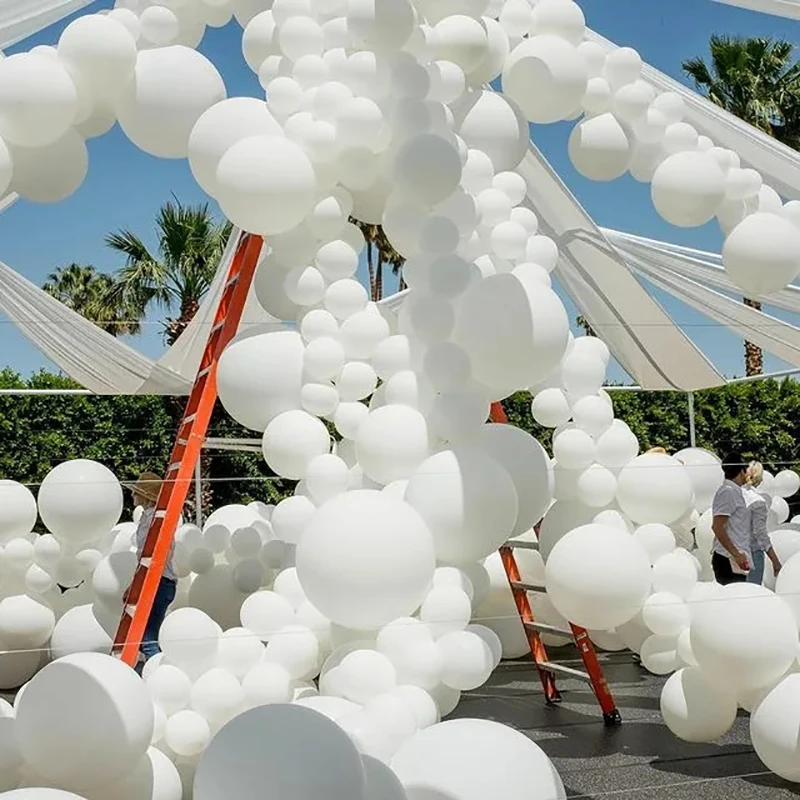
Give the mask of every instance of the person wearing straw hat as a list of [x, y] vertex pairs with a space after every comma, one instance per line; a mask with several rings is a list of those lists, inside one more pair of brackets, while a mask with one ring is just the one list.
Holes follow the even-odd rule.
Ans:
[[[158, 642], [160, 630], [170, 605], [174, 601], [177, 589], [177, 576], [173, 565], [174, 543], [168, 559], [156, 594], [140, 648], [144, 662], [161, 652]], [[151, 472], [144, 472], [131, 488], [134, 504], [143, 508], [136, 532], [137, 557], [141, 559], [143, 549], [154, 516], [162, 482], [159, 476]]]

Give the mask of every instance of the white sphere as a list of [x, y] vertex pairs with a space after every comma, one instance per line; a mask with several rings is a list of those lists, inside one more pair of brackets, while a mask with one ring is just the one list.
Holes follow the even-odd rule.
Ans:
[[471, 631], [461, 630], [446, 633], [436, 643], [443, 655], [443, 664], [442, 683], [460, 691], [468, 691], [483, 685], [488, 679], [495, 665], [492, 650], [482, 637]]
[[[555, 293], [542, 285], [537, 286], [521, 281], [512, 274], [500, 274], [472, 284], [456, 303], [456, 321], [452, 339], [468, 353], [472, 362], [474, 379], [485, 386], [506, 392], [534, 385], [543, 379], [561, 360], [568, 345], [568, 320], [563, 306]], [[496, 357], [501, 351], [504, 355], [502, 359]]]
[[217, 197], [223, 210], [231, 221], [248, 231], [265, 235], [279, 234], [290, 230], [302, 221], [313, 207], [316, 189], [316, 178], [312, 164], [301, 148], [287, 139], [276, 136], [257, 135], [243, 139], [230, 147], [219, 162], [216, 177], [219, 188]]
[[674, 457], [655, 453], [639, 455], [621, 470], [618, 479], [618, 500], [621, 510], [634, 521], [640, 524], [655, 522], [667, 524], [677, 521], [687, 513], [691, 506], [693, 491], [688, 473]]
[[427, 205], [431, 205], [442, 201], [452, 194], [460, 182], [462, 171], [461, 161], [457, 150], [445, 139], [433, 133], [424, 133], [410, 139], [402, 146], [395, 157], [393, 165], [393, 175], [396, 188], [411, 199]]
[[542, 0], [533, 8], [532, 19], [533, 30], [539, 35], [547, 34], [560, 37], [576, 46], [580, 45], [584, 39], [585, 25], [584, 15], [580, 7], [571, 0]]
[[[528, 141], [528, 128], [526, 120], [515, 103], [501, 94], [485, 90], [468, 92], [452, 106], [456, 134], [465, 142], [471, 153], [479, 152], [490, 159], [490, 164], [496, 172], [515, 169], [519, 165], [527, 151]], [[465, 166], [463, 180], [470, 180], [477, 156], [473, 156]], [[465, 183], [465, 188], [473, 189]]]
[[34, 649], [45, 646], [52, 635], [56, 622], [55, 614], [49, 606], [25, 594], [20, 594], [4, 597], [0, 602], [0, 641], [11, 650]]
[[761, 760], [770, 770], [786, 780], [796, 782], [800, 779], [800, 769], [798, 765], [799, 747], [796, 733], [800, 715], [800, 675], [792, 674], [784, 678], [761, 702], [751, 715], [750, 724], [750, 736], [755, 751]]
[[533, 436], [511, 425], [490, 425], [482, 426], [479, 440], [481, 448], [506, 470], [511, 478], [516, 490], [518, 502], [517, 518], [512, 535], [517, 536], [524, 533], [541, 520], [552, 499], [552, 476], [549, 459], [545, 450]]
[[436, 54], [439, 59], [449, 61], [458, 65], [467, 73], [479, 66], [486, 53], [488, 44], [486, 29], [476, 20], [462, 14], [452, 14], [439, 21], [434, 27], [433, 33], [436, 43]]
[[693, 590], [698, 582], [698, 575], [696, 567], [692, 560], [679, 550], [674, 551], [661, 556], [653, 563], [653, 589], [657, 592], [669, 592], [685, 599], [690, 599]]
[[551, 123], [566, 119], [578, 110], [588, 84], [588, 74], [585, 64], [573, 45], [559, 37], [551, 35], [537, 35], [524, 40], [513, 49], [504, 67], [502, 79], [504, 93], [517, 103], [530, 122]]
[[717, 682], [735, 692], [762, 687], [777, 679], [789, 669], [796, 657], [798, 633], [795, 619], [789, 606], [767, 589], [753, 584], [733, 584], [720, 590], [718, 602], [698, 603], [694, 609], [691, 630], [691, 647], [700, 668]]
[[339, 683], [345, 698], [362, 706], [375, 697], [391, 690], [397, 685], [396, 670], [391, 660], [385, 655], [374, 650], [356, 649], [345, 656], [337, 667]]
[[547, 558], [545, 575], [548, 594], [555, 608], [567, 619], [574, 623], [590, 629], [608, 630], [629, 621], [640, 611], [650, 591], [651, 581], [650, 561], [645, 551], [628, 533], [603, 525], [591, 524], [576, 528], [558, 541]]
[[321, 613], [337, 624], [356, 629], [373, 629], [398, 617], [412, 613], [422, 601], [432, 578], [435, 562], [432, 536], [424, 521], [409, 505], [381, 492], [358, 490], [336, 497], [323, 505], [309, 524], [297, 551], [297, 575], [308, 598]]
[[541, 749], [529, 738], [514, 729], [496, 722], [474, 719], [456, 719], [437, 724], [420, 731], [400, 747], [391, 760], [391, 766], [410, 797], [427, 792], [435, 795], [462, 800], [483, 800], [490, 795], [501, 796], [510, 800], [564, 800], [566, 792], [555, 768]]
[[64, 65], [57, 59], [43, 58], [31, 53], [20, 53], [0, 60], [0, 134], [8, 143], [32, 148], [52, 144], [66, 134], [76, 117], [78, 109], [78, 97], [75, 85]]
[[17, 537], [26, 536], [32, 531], [37, 519], [37, 508], [36, 501], [31, 491], [25, 485], [9, 480], [0, 480], [0, 544]]
[[675, 550], [676, 544], [675, 535], [669, 527], [661, 523], [650, 523], [638, 527], [634, 532], [634, 536], [648, 553], [652, 564], [656, 563], [661, 557], [671, 553]]
[[304, 348], [301, 336], [297, 332], [268, 328], [260, 332], [256, 329], [233, 340], [224, 351], [219, 363], [217, 378], [220, 401], [227, 412], [239, 423], [250, 429], [263, 432], [271, 421], [280, 414], [300, 407], [300, 398]]
[[570, 136], [568, 147], [571, 161], [581, 175], [594, 181], [610, 181], [619, 178], [627, 171], [631, 158], [631, 146], [627, 135], [613, 114], [607, 113], [582, 120], [573, 130]]
[[686, 448], [674, 454], [674, 458], [684, 464], [692, 485], [694, 493], [694, 508], [701, 514], [710, 507], [714, 494], [724, 480], [720, 459], [714, 454], [701, 448]]
[[800, 475], [792, 469], [785, 469], [778, 472], [774, 477], [772, 490], [778, 497], [785, 498], [790, 498], [800, 490]]
[[23, 198], [36, 203], [56, 203], [72, 195], [83, 183], [88, 171], [88, 154], [84, 140], [75, 130], [70, 129], [54, 142], [41, 147], [9, 146], [11, 157], [13, 161], [13, 175], [10, 188]]
[[276, 592], [264, 590], [255, 593], [246, 598], [240, 610], [241, 623], [243, 627], [254, 632], [263, 642], [268, 642], [276, 632], [292, 622], [294, 614], [294, 608], [288, 600]]
[[209, 724], [199, 713], [189, 709], [180, 711], [169, 717], [165, 731], [165, 742], [170, 749], [180, 756], [189, 758], [198, 755], [204, 751], [211, 738], [211, 732]]
[[167, 616], [159, 635], [159, 643], [168, 662], [192, 675], [210, 668], [214, 663], [218, 654], [221, 629], [207, 614], [196, 608], [183, 607], [176, 610]]
[[577, 491], [578, 499], [586, 505], [595, 508], [604, 508], [614, 500], [617, 490], [617, 479], [611, 471], [599, 464], [592, 464], [589, 468], [583, 471], [577, 479]]
[[184, 158], [188, 156], [190, 133], [204, 112], [225, 98], [224, 82], [213, 64], [201, 54], [188, 47], [177, 45], [139, 52], [133, 79], [126, 84], [116, 103], [118, 118], [123, 131], [139, 148], [155, 156], [166, 158]]
[[604, 398], [598, 395], [587, 395], [576, 400], [573, 406], [573, 419], [576, 426], [597, 439], [610, 428], [614, 420], [613, 406]]
[[333, 316], [339, 320], [345, 321], [366, 308], [368, 303], [368, 295], [363, 285], [356, 280], [351, 278], [337, 280], [330, 284], [325, 292], [324, 303], [325, 307]]
[[245, 698], [245, 707], [249, 709], [257, 706], [275, 703], [285, 703], [290, 702], [292, 695], [292, 679], [286, 668], [277, 663], [271, 662], [263, 662], [255, 665], [247, 672], [242, 681]]
[[390, 404], [371, 411], [359, 427], [356, 438], [356, 452], [358, 461], [367, 476], [378, 483], [387, 484], [399, 479], [409, 478], [414, 471], [425, 459], [429, 453], [428, 432], [425, 419], [419, 411], [406, 405]]
[[679, 227], [699, 227], [714, 217], [724, 198], [726, 185], [725, 176], [714, 158], [706, 153], [693, 151], [678, 153], [670, 156], [660, 164], [653, 177], [651, 187], [652, 201], [659, 214], [667, 221]]
[[[292, 786], [293, 800], [315, 800], [326, 795], [345, 798], [363, 797], [365, 776], [360, 754], [347, 734], [334, 722], [315, 710], [292, 704], [258, 706], [237, 716], [214, 737], [200, 761], [195, 776], [193, 794], [195, 800], [216, 800], [223, 794], [242, 798], [258, 796], [279, 796], [284, 787]], [[296, 758], [298, 751], [305, 754], [302, 759]]]
[[39, 489], [38, 497], [39, 513], [45, 525], [57, 538], [74, 545], [79, 545], [94, 541], [113, 527], [120, 518], [123, 502], [122, 489], [116, 477], [108, 468], [94, 461], [81, 459], [62, 463], [48, 473]]
[[639, 442], [628, 426], [622, 420], [614, 419], [610, 428], [598, 438], [596, 454], [597, 461], [609, 469], [620, 469], [637, 456], [639, 449]]
[[667, 727], [679, 738], [685, 741], [701, 743], [715, 741], [728, 732], [735, 722], [737, 711], [736, 695], [724, 689], [698, 668], [680, 669], [668, 679], [662, 690], [660, 701], [661, 714]]
[[571, 416], [571, 408], [566, 395], [560, 388], [550, 387], [536, 393], [533, 399], [531, 409], [534, 420], [544, 427], [555, 428], [567, 422]]
[[677, 636], [690, 626], [690, 611], [683, 599], [676, 595], [666, 592], [655, 592], [646, 601], [642, 610], [642, 617], [645, 624], [652, 633], [661, 636]]
[[374, 370], [369, 364], [359, 361], [351, 361], [344, 364], [336, 380], [336, 385], [342, 402], [354, 402], [366, 399], [374, 392], [377, 386], [377, 376]]
[[180, 33], [180, 22], [178, 16], [170, 9], [164, 6], [157, 5], [146, 8], [140, 15], [140, 26], [141, 36], [148, 42], [154, 45], [163, 46], [175, 43]]
[[773, 293], [785, 287], [794, 280], [800, 270], [800, 260], [797, 255], [800, 244], [800, 230], [789, 221], [775, 214], [767, 213], [755, 213], [743, 219], [728, 236], [722, 250], [723, 264], [730, 279], [749, 296]]
[[405, 496], [406, 500], [424, 519], [433, 537], [437, 559], [444, 562], [457, 563], [476, 561], [486, 557], [511, 536], [516, 523], [518, 509], [517, 492], [509, 474], [499, 463], [476, 448], [460, 448], [453, 450], [444, 450], [430, 457], [411, 475]]
[[170, 716], [186, 708], [189, 703], [192, 686], [191, 680], [186, 673], [174, 666], [162, 663], [153, 670], [148, 676], [146, 682], [147, 687], [154, 701]]
[[256, 98], [246, 97], [235, 97], [218, 102], [202, 114], [192, 129], [188, 146], [189, 165], [196, 180], [211, 196], [217, 196], [219, 189], [216, 176], [217, 168], [221, 159], [231, 146], [245, 138], [262, 135], [271, 136], [283, 136], [282, 129], [273, 117], [266, 103]]
[[317, 418], [301, 410], [286, 411], [271, 421], [264, 432], [262, 445], [265, 461], [276, 474], [285, 478], [297, 480], [304, 479], [309, 462], [317, 456], [327, 454], [330, 450], [330, 435], [324, 424]]
[[[111, 656], [94, 653], [78, 653], [48, 664], [27, 686], [18, 704], [15, 725], [15, 734], [25, 760], [39, 773], [57, 784], [78, 790], [95, 787], [123, 777], [144, 757], [153, 735], [154, 717], [153, 707], [145, 685], [128, 666]], [[87, 770], [86, 753], [103, 754]], [[68, 725], [54, 725], [53, 720], [70, 720]]]

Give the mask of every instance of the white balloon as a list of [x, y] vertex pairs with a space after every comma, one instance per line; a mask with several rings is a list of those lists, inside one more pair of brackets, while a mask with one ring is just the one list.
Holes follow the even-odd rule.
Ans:
[[622, 511], [634, 521], [641, 524], [656, 522], [669, 524], [678, 520], [685, 515], [691, 505], [693, 493], [692, 485], [686, 470], [674, 457], [656, 453], [648, 453], [637, 457], [623, 468], [619, 475], [618, 501]]
[[708, 154], [695, 151], [678, 153], [670, 156], [658, 166], [652, 179], [651, 194], [654, 205], [659, 214], [670, 223], [680, 227], [697, 227], [711, 220], [719, 208], [725, 196], [725, 176], [715, 160]]
[[0, 480], [0, 544], [16, 537], [25, 536], [31, 532], [36, 522], [37, 516], [37, 510], [36, 501], [31, 491], [25, 485], [9, 480]]
[[272, 420], [265, 430], [262, 445], [266, 462], [275, 473], [286, 478], [298, 480], [304, 478], [309, 462], [317, 456], [328, 453], [330, 449], [330, 435], [322, 422], [305, 411], [295, 410], [285, 412]]
[[750, 734], [752, 743], [757, 755], [770, 770], [786, 780], [796, 782], [800, 776], [798, 765], [798, 746], [797, 737], [792, 735], [800, 719], [800, 675], [792, 674], [786, 677], [764, 698], [753, 712], [750, 721]]
[[680, 670], [670, 677], [662, 689], [660, 703], [661, 713], [668, 728], [677, 736], [685, 741], [694, 742], [710, 742], [718, 739], [730, 730], [736, 718], [737, 711], [736, 696], [723, 688], [699, 669], [690, 668]]
[[75, 130], [68, 130], [55, 141], [41, 147], [9, 146], [13, 169], [10, 188], [23, 198], [35, 203], [55, 203], [67, 198], [79, 189], [88, 173], [88, 154], [84, 140]]
[[461, 161], [457, 151], [447, 140], [433, 133], [423, 133], [411, 139], [402, 146], [395, 157], [393, 165], [393, 176], [397, 189], [405, 194], [411, 199], [424, 204], [434, 204], [442, 201], [452, 194], [460, 182], [462, 171]]
[[486, 53], [488, 44], [486, 31], [479, 21], [465, 15], [456, 13], [446, 16], [435, 25], [433, 31], [436, 43], [436, 54], [439, 59], [450, 61], [461, 67], [465, 72], [469, 72], [479, 66]]

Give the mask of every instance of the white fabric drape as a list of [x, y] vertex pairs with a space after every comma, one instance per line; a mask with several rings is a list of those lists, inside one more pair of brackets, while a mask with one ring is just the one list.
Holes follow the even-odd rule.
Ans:
[[[645, 63], [642, 74], [643, 79], [660, 91], [672, 91], [682, 96], [687, 106], [686, 121], [690, 122], [699, 132], [708, 136], [718, 145], [734, 150], [744, 162], [760, 172], [766, 182], [786, 199], [800, 199], [800, 154], [765, 133], [742, 121], [685, 86]], [[600, 44], [608, 51], [616, 50], [618, 46], [587, 28], [586, 39]]]
[[0, 49], [10, 46], [38, 32], [71, 14], [95, 2], [95, 0], [0, 0]]
[[800, 20], [800, 0], [713, 0], [716, 2], [773, 15], [791, 19]]
[[[70, 377], [96, 394], [139, 394], [184, 395], [189, 393], [199, 366], [227, 272], [236, 249], [240, 234], [236, 229], [231, 236], [223, 255], [215, 278], [195, 317], [173, 346], [157, 362], [147, 358], [76, 313], [4, 264], [0, 263], [0, 313], [6, 314], [28, 340]], [[239, 331], [257, 325], [273, 325], [277, 328], [282, 325], [260, 308], [251, 291]]]
[[555, 275], [592, 326], [604, 340], [621, 366], [644, 388], [692, 390], [722, 385], [726, 380], [631, 274], [623, 258], [606, 239], [532, 142], [529, 151], [518, 170], [528, 184], [527, 204], [538, 214], [541, 232], [554, 238], [561, 254]]

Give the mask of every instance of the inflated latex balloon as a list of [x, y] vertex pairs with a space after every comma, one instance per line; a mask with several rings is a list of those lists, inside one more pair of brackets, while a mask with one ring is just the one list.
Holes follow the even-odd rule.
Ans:
[[319, 419], [301, 410], [286, 411], [271, 421], [265, 430], [262, 445], [265, 461], [276, 474], [286, 478], [298, 480], [305, 478], [308, 465], [315, 457], [329, 453], [330, 447], [330, 435], [325, 426]]
[[68, 130], [55, 141], [40, 147], [14, 146], [8, 145], [13, 163], [13, 174], [10, 187], [23, 198], [36, 203], [56, 203], [70, 196], [80, 188], [88, 172], [88, 154], [84, 140], [75, 130]]
[[797, 249], [800, 245], [800, 230], [789, 221], [775, 214], [765, 213], [756, 213], [745, 218], [736, 226], [725, 241], [722, 251], [723, 264], [731, 280], [749, 296], [774, 293], [792, 282], [800, 270], [800, 260], [797, 256]]
[[619, 178], [627, 171], [631, 158], [631, 147], [627, 135], [613, 114], [608, 113], [586, 119], [577, 125], [570, 136], [568, 147], [571, 161], [581, 175], [595, 181], [610, 181]]
[[427, 424], [423, 415], [417, 410], [406, 405], [390, 404], [371, 411], [359, 427], [356, 439], [356, 450], [358, 461], [367, 476], [378, 483], [387, 484], [395, 480], [409, 478], [414, 471], [428, 456], [429, 448]]
[[726, 586], [719, 592], [719, 602], [699, 603], [694, 607], [691, 629], [691, 647], [700, 668], [716, 682], [734, 692], [762, 687], [777, 679], [787, 671], [796, 657], [798, 633], [795, 619], [789, 606], [767, 589], [753, 584], [745, 583]]
[[574, 529], [555, 544], [546, 561], [546, 583], [548, 594], [555, 608], [569, 621], [591, 629], [608, 630], [629, 621], [640, 611], [650, 591], [651, 583], [650, 561], [645, 550], [626, 532], [603, 525], [589, 524]]
[[751, 716], [750, 725], [751, 740], [756, 753], [764, 764], [773, 772], [788, 781], [797, 782], [800, 778], [798, 743], [796, 734], [797, 726], [800, 721], [800, 675], [792, 674], [784, 678], [758, 705]]
[[76, 87], [65, 66], [57, 59], [44, 58], [30, 53], [20, 53], [0, 60], [0, 134], [8, 143], [29, 147], [39, 147], [53, 143], [63, 136], [74, 122], [78, 109], [78, 97]]
[[682, 598], [667, 592], [656, 592], [649, 597], [642, 608], [642, 617], [645, 624], [652, 633], [661, 636], [677, 636], [690, 626], [690, 610]]
[[660, 523], [651, 523], [638, 527], [634, 532], [634, 536], [647, 551], [652, 563], [654, 564], [662, 557], [675, 551], [676, 543], [675, 535], [668, 526]]
[[31, 532], [36, 522], [37, 516], [37, 508], [36, 501], [31, 491], [25, 485], [9, 480], [0, 480], [0, 544], [14, 538], [24, 536]]
[[610, 469], [620, 469], [638, 455], [639, 445], [637, 438], [623, 420], [615, 419], [609, 429], [598, 438], [596, 454], [598, 462]]
[[497, 791], [510, 800], [561, 800], [566, 797], [565, 789], [553, 765], [541, 749], [527, 737], [511, 728], [492, 721], [473, 719], [457, 719], [440, 723], [420, 731], [400, 747], [391, 760], [391, 767], [400, 780], [409, 796], [423, 792], [465, 800], [481, 800]]
[[446, 140], [438, 135], [425, 133], [411, 139], [403, 145], [398, 152], [393, 165], [393, 174], [396, 187], [411, 199], [424, 204], [434, 204], [445, 200], [457, 187], [461, 178], [462, 165], [457, 150]]
[[476, 19], [459, 14], [453, 14], [445, 17], [434, 26], [434, 34], [437, 45], [436, 54], [439, 59], [449, 61], [458, 65], [467, 73], [479, 66], [486, 54], [488, 45], [486, 30]]
[[[465, 166], [464, 181], [472, 180], [472, 170], [476, 169], [475, 159], [482, 161], [487, 155], [495, 172], [516, 169], [527, 151], [528, 133], [527, 123], [515, 102], [499, 93], [482, 90], [467, 92], [451, 106], [455, 125], [454, 130], [466, 144], [471, 153], [479, 152], [483, 156], [473, 156], [473, 164]], [[474, 187], [464, 183], [471, 191]]]
[[660, 215], [671, 224], [681, 227], [698, 227], [711, 220], [719, 208], [725, 196], [726, 183], [724, 174], [714, 158], [708, 154], [695, 151], [678, 153], [670, 156], [659, 165], [652, 179], [651, 193], [654, 206]]
[[571, 0], [542, 0], [533, 8], [532, 17], [532, 24], [535, 31], [538, 35], [551, 34], [562, 38], [577, 46], [583, 42], [585, 27], [585, 19], [581, 8]]
[[226, 97], [224, 82], [213, 64], [201, 54], [187, 47], [176, 46], [139, 51], [133, 79], [126, 84], [116, 103], [117, 113], [121, 127], [134, 144], [152, 155], [164, 158], [184, 158], [188, 156], [190, 134], [203, 113]]
[[[123, 777], [144, 757], [153, 734], [154, 718], [153, 706], [145, 685], [128, 666], [111, 656], [94, 653], [79, 653], [48, 664], [27, 686], [18, 704], [15, 726], [15, 734], [25, 760], [39, 773], [56, 784], [78, 790], [99, 786]], [[88, 752], [100, 757], [88, 769], [86, 758]], [[69, 720], [69, 725], [54, 725], [53, 720]]]
[[423, 519], [408, 504], [382, 492], [358, 490], [336, 497], [324, 504], [307, 526], [305, 534], [297, 549], [297, 575], [308, 598], [320, 612], [337, 624], [356, 629], [372, 629], [415, 611], [427, 592], [435, 565], [433, 539]]
[[49, 472], [40, 486], [38, 497], [39, 511], [43, 522], [55, 537], [74, 546], [94, 541], [111, 529], [119, 521], [123, 503], [122, 489], [116, 477], [108, 468], [94, 461], [80, 459], [62, 463]]
[[552, 428], [562, 425], [570, 419], [572, 411], [567, 396], [560, 388], [550, 387], [537, 392], [533, 399], [531, 409], [534, 420], [541, 425]]
[[[193, 796], [198, 800], [216, 800], [223, 793], [246, 799], [280, 793], [284, 787], [291, 786], [295, 800], [315, 800], [326, 795], [353, 798], [364, 796], [365, 774], [360, 755], [350, 738], [336, 723], [314, 710], [296, 705], [284, 704], [257, 707], [235, 717], [214, 737], [199, 763], [194, 782]], [[305, 758], [299, 759], [295, 756], [301, 751], [307, 753]]]
[[229, 148], [218, 164], [216, 176], [219, 188], [218, 199], [227, 216], [245, 230], [266, 235], [278, 234], [288, 231], [301, 222], [313, 207], [316, 188], [316, 178], [312, 164], [301, 148], [289, 140], [274, 136], [257, 135], [241, 140]]
[[660, 703], [661, 713], [667, 727], [679, 738], [685, 741], [701, 743], [715, 741], [729, 731], [736, 719], [737, 709], [736, 695], [722, 687], [704, 672], [694, 667], [680, 670], [670, 677], [662, 689]]
[[250, 429], [263, 432], [271, 421], [281, 413], [300, 408], [300, 398], [304, 348], [301, 336], [293, 331], [278, 330], [266, 326], [261, 329], [253, 329], [233, 340], [224, 351], [219, 363], [217, 378], [220, 401], [227, 412], [239, 423]]
[[432, 535], [438, 561], [450, 563], [474, 562], [485, 558], [511, 536], [516, 524], [518, 508], [517, 491], [509, 473], [498, 462], [477, 448], [458, 448], [451, 450], [444, 450], [430, 457], [411, 475], [405, 495], [406, 500], [424, 519]]
[[642, 524], [653, 522], [668, 524], [676, 521], [686, 514], [691, 505], [693, 493], [692, 485], [687, 471], [674, 457], [656, 453], [648, 453], [637, 457], [623, 468], [619, 474], [617, 498], [622, 511], [635, 522]]
[[49, 640], [56, 622], [55, 615], [49, 606], [25, 594], [7, 596], [0, 601], [0, 639], [10, 650], [34, 649], [43, 647]]
[[235, 97], [217, 103], [200, 116], [191, 132], [188, 148], [189, 164], [195, 179], [212, 196], [216, 196], [219, 190], [216, 173], [219, 162], [230, 147], [245, 138], [261, 135], [282, 136], [283, 132], [263, 100], [249, 97]]
[[503, 92], [518, 104], [530, 122], [551, 123], [566, 119], [577, 111], [587, 87], [588, 75], [585, 64], [576, 51], [575, 47], [561, 37], [550, 35], [536, 36], [524, 40], [513, 49], [504, 67], [502, 78]]
[[160, 632], [159, 643], [168, 662], [192, 675], [200, 673], [213, 666], [218, 653], [221, 629], [208, 615], [199, 609], [186, 607], [178, 609], [169, 614]]
[[692, 484], [694, 495], [694, 508], [701, 514], [710, 507], [714, 494], [724, 480], [720, 459], [714, 454], [701, 448], [687, 448], [674, 454], [674, 458], [684, 464]]

